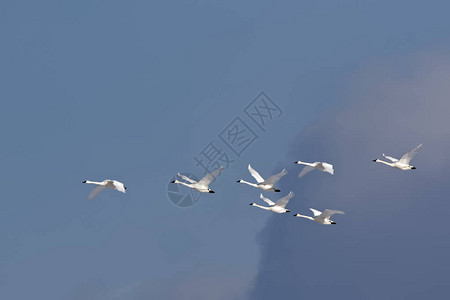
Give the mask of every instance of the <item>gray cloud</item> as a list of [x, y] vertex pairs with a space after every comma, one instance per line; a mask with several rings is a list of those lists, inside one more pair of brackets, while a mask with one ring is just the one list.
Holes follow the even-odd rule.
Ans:
[[[447, 213], [450, 209], [448, 180], [449, 170], [448, 154], [450, 149], [450, 57], [433, 53], [408, 58], [388, 65], [378, 62], [360, 69], [344, 90], [348, 100], [339, 107], [300, 132], [290, 147], [284, 165], [290, 165], [290, 174], [300, 172], [301, 168], [292, 163], [297, 160], [312, 161], [321, 160], [335, 163], [335, 176], [317, 172], [310, 173], [300, 180], [294, 176], [288, 176], [281, 182], [285, 191], [292, 189], [296, 195], [290, 202], [291, 211], [309, 214], [309, 207], [321, 210], [327, 208], [344, 210], [347, 215], [333, 217], [338, 224], [334, 226], [322, 226], [311, 221], [287, 216], [272, 216], [258, 237], [261, 253], [259, 271], [249, 295], [250, 299], [300, 299], [312, 297], [319, 299], [421, 299], [446, 295], [450, 265], [448, 258], [450, 247]], [[418, 170], [403, 172], [370, 161], [384, 153], [397, 157], [422, 142], [424, 146], [412, 161]]]

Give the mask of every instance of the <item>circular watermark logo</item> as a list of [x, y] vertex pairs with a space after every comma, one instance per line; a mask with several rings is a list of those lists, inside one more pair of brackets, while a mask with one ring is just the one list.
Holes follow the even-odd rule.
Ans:
[[[167, 195], [170, 202], [177, 207], [182, 208], [187, 208], [192, 206], [196, 204], [199, 200], [202, 194], [196, 190], [187, 187], [183, 185], [169, 182], [167, 188]], [[193, 175], [189, 173], [181, 173], [191, 179], [197, 181], [200, 180]], [[173, 181], [178, 179], [176, 175], [170, 180]]]

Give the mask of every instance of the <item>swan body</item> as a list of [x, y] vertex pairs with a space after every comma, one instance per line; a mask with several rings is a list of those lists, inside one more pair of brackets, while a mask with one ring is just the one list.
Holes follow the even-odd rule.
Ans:
[[186, 182], [181, 181], [177, 180], [171, 181], [172, 183], [181, 184], [185, 186], [203, 193], [215, 193], [214, 191], [209, 188], [209, 184], [219, 175], [224, 168], [222, 165], [221, 167], [214, 171], [210, 173], [208, 173], [201, 179], [197, 182], [198, 181], [193, 180], [186, 176], [179, 173], [177, 175]]
[[269, 199], [264, 197], [263, 194], [260, 194], [260, 198], [264, 201], [270, 206], [268, 207], [262, 206], [255, 203], [250, 203], [251, 206], [255, 206], [265, 210], [271, 211], [275, 213], [284, 213], [289, 212], [291, 211], [285, 208], [285, 207], [288, 203], [290, 199], [294, 196], [292, 190], [289, 194], [282, 198], [281, 198], [275, 203]]
[[310, 209], [313, 213], [314, 216], [312, 217], [299, 214], [295, 214], [294, 216], [309, 219], [316, 222], [320, 224], [328, 225], [332, 224], [336, 224], [337, 223], [331, 220], [330, 221], [330, 217], [335, 214], [346, 214], [342, 211], [336, 210], [331, 210], [327, 209], [322, 212], [319, 211], [311, 208]]
[[96, 185], [91, 192], [88, 197], [90, 199], [94, 198], [95, 196], [106, 188], [114, 189], [123, 193], [126, 193], [126, 188], [123, 183], [119, 182], [120, 181], [106, 179], [105, 181], [99, 182], [91, 181], [87, 180], [83, 181], [83, 183], [92, 184]]
[[411, 165], [410, 166], [410, 162], [415, 155], [421, 147], [422, 143], [415, 148], [408, 152], [403, 155], [399, 160], [393, 157], [389, 156], [388, 156], [383, 153], [383, 157], [391, 161], [391, 162], [384, 161], [379, 159], [374, 159], [373, 162], [377, 162], [402, 170], [407, 170], [416, 169], [416, 167]]
[[252, 168], [250, 164], [249, 163], [248, 168], [248, 169], [250, 173], [255, 179], [258, 183], [253, 183], [242, 180], [238, 180], [237, 182], [240, 183], [244, 183], [251, 186], [262, 189], [262, 190], [267, 191], [280, 192], [280, 190], [274, 188], [274, 184], [280, 180], [283, 176], [287, 174], [287, 171], [284, 169], [279, 173], [271, 176], [265, 180], [266, 179], [262, 178], [260, 174]]
[[297, 161], [296, 164], [305, 165], [305, 166], [298, 176], [300, 178], [307, 174], [308, 173], [314, 170], [318, 170], [324, 172], [326, 172], [333, 175], [334, 173], [333, 165], [329, 164], [330, 163], [320, 162], [308, 163], [300, 161]]

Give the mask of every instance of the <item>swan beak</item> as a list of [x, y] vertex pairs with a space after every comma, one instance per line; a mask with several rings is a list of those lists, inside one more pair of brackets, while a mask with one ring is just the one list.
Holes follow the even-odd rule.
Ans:
[[253, 206], [254, 203], [250, 203], [249, 205]]
[[290, 210], [286, 210], [286, 212], [292, 212]]
[[371, 161], [375, 162], [378, 161], [376, 160], [378, 159], [375, 159]]
[[282, 192], [278, 189], [275, 189], [274, 192]]
[[299, 214], [294, 214], [293, 216], [297, 217]]
[[297, 161], [295, 162], [293, 163], [296, 164], [299, 162]]
[[171, 183], [175, 183], [175, 180], [174, 180], [172, 181], [171, 182]]
[[236, 182], [240, 183], [241, 180], [237, 180]]
[[416, 167], [412, 167], [411, 169], [416, 169]]
[[214, 191], [210, 190], [209, 193], [216, 193]]
[[81, 183], [86, 183], [87, 181], [86, 180]]
[[337, 223], [333, 221], [331, 221], [331, 225], [332, 223], [333, 225]]

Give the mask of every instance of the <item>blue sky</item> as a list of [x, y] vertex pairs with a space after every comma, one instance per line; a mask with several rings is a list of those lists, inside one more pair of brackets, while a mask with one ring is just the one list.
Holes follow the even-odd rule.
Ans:
[[[221, 2], [222, 1], [81, 1], [66, 3], [55, 1], [3, 1], [0, 5], [0, 72], [2, 108], [0, 112], [0, 130], [4, 143], [0, 152], [1, 178], [4, 187], [0, 213], [0, 298], [25, 300], [38, 295], [47, 299], [268, 299], [278, 295], [287, 299], [316, 296], [318, 290], [335, 299], [422, 299], [426, 296], [442, 297], [449, 286], [445, 279], [449, 269], [446, 216], [448, 195], [446, 154], [449, 149], [447, 83], [450, 76], [450, 29], [447, 16], [449, 5], [443, 1], [349, 1], [312, 3], [295, 1]], [[193, 158], [238, 115], [250, 123], [242, 110], [263, 90], [284, 111], [281, 117], [272, 121], [265, 132], [252, 126], [259, 137], [214, 184], [215, 195], [203, 195], [199, 203], [189, 209], [176, 208], [167, 198], [167, 184], [178, 171], [202, 175]], [[337, 225], [329, 228], [285, 215], [272, 215], [247, 204], [258, 200], [258, 192], [234, 181], [251, 178], [246, 168], [249, 162], [265, 177], [287, 167], [289, 173], [279, 185], [284, 193], [293, 190], [296, 195], [291, 201], [291, 211], [306, 213], [309, 207], [343, 209], [347, 215], [336, 217]], [[370, 162], [384, 152], [397, 157], [421, 142], [425, 146], [414, 160], [416, 172], [401, 172]], [[113, 178], [127, 183], [127, 195], [106, 191], [90, 202], [87, 197], [91, 188], [80, 183], [85, 179], [98, 180]], [[336, 176], [312, 172], [300, 181], [293, 160], [325, 160], [335, 164]]]

